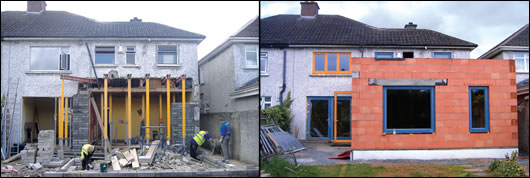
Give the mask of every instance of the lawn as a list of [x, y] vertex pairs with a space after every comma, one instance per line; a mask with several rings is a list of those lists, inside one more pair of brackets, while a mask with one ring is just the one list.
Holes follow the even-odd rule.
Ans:
[[471, 173], [463, 171], [469, 168], [459, 165], [424, 164], [344, 164], [334, 165], [312, 166], [300, 166], [295, 169], [295, 165], [290, 163], [282, 158], [276, 157], [267, 162], [263, 162], [261, 169], [275, 177], [283, 176], [290, 177], [377, 177], [383, 176], [386, 177], [471, 177], [476, 177]]

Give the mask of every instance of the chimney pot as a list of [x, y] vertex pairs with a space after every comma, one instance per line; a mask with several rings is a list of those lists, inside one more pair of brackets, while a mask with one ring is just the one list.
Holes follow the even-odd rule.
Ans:
[[304, 2], [300, 2], [301, 6], [301, 16], [304, 17], [316, 17], [314, 16], [318, 15], [319, 7], [317, 3], [313, 1], [306, 1]]
[[418, 24], [412, 24], [414, 23], [410, 22], [403, 27], [406, 29], [416, 29], [417, 25]]
[[45, 1], [27, 1], [27, 13], [40, 13], [45, 11], [46, 9], [46, 5]]
[[130, 22], [142, 22], [142, 19], [138, 19], [137, 17], [132, 18], [134, 19], [130, 19]]

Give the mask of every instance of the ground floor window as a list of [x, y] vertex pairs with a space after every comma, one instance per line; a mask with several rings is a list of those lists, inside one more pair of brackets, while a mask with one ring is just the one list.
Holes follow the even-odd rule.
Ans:
[[383, 127], [385, 133], [431, 133], [435, 131], [434, 92], [434, 87], [383, 87], [383, 110], [384, 108], [383, 117]]
[[489, 106], [488, 87], [469, 87], [469, 119], [470, 123], [469, 126], [470, 132], [489, 132]]
[[261, 99], [261, 108], [264, 109], [270, 108], [272, 105], [271, 96], [262, 96]]

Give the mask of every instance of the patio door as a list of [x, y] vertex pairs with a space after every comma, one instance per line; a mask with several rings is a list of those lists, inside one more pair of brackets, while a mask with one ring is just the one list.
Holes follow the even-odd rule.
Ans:
[[333, 112], [334, 118], [333, 126], [334, 128], [334, 143], [347, 143], [351, 142], [351, 128], [352, 130], [351, 123], [351, 92], [335, 92], [334, 95], [334, 114]]
[[333, 139], [333, 134], [332, 129], [333, 125], [332, 121], [333, 115], [333, 109], [332, 111], [333, 103], [333, 98], [329, 97], [308, 97], [308, 115], [307, 132], [308, 139], [325, 139], [329, 140]]

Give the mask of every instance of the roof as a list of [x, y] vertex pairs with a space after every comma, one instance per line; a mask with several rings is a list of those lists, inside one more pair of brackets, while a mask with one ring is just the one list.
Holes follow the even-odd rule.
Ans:
[[89, 37], [94, 38], [178, 38], [205, 39], [204, 35], [199, 34], [157, 23], [136, 21], [130, 22], [98, 22], [92, 19], [68, 12], [64, 11], [47, 11], [37, 14], [30, 14], [23, 11], [6, 11], [1, 13], [1, 32], [2, 38], [16, 37], [23, 38], [76, 38], [80, 37], [85, 38]]
[[491, 58], [495, 56], [501, 50], [498, 50], [502, 47], [527, 47], [524, 49], [528, 50], [529, 44], [529, 24], [527, 24], [512, 34], [507, 38], [485, 53], [478, 58], [480, 59]]
[[524, 88], [528, 88], [529, 86], [529, 79], [524, 79], [526, 80], [523, 80], [517, 83], [517, 88], [519, 89]]
[[392, 46], [436, 46], [467, 47], [474, 48], [479, 45], [466, 41], [435, 31], [426, 29], [382, 28], [378, 28], [338, 15], [318, 15], [314, 18], [299, 17], [301, 15], [278, 15], [261, 19], [260, 44], [263, 46], [272, 45], [339, 45]]
[[248, 23], [238, 32], [234, 35], [232, 36], [237, 37], [259, 37], [259, 20], [256, 16], [256, 18], [252, 20], [252, 21]]
[[257, 77], [247, 82], [240, 87], [235, 89], [234, 91], [241, 90], [248, 88], [250, 88], [254, 86], [259, 86], [259, 77]]

